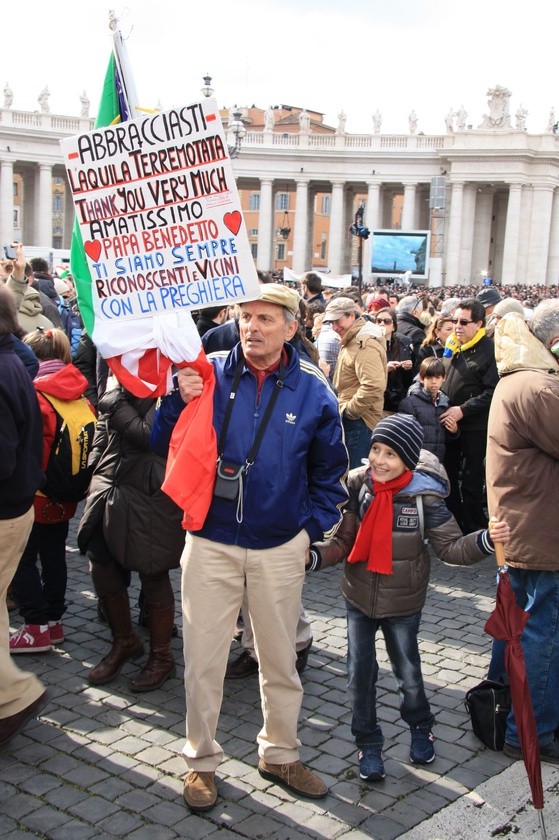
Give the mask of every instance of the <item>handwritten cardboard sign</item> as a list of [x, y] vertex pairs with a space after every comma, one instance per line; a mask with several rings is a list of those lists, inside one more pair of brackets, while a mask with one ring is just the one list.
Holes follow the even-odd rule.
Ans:
[[74, 204], [92, 279], [93, 304], [97, 317], [109, 320], [142, 318], [179, 309], [202, 309], [260, 297], [260, 289], [241, 211], [241, 207], [216, 100], [206, 99], [197, 103], [99, 129], [63, 140], [61, 144]]

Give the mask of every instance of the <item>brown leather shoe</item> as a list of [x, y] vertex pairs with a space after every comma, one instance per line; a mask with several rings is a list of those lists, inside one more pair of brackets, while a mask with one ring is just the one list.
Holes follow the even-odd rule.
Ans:
[[300, 674], [304, 671], [307, 665], [309, 653], [314, 639], [311, 638], [307, 645], [301, 650], [297, 652], [296, 661], [296, 671]]
[[258, 674], [259, 667], [257, 661], [253, 659], [248, 650], [244, 650], [239, 656], [239, 657], [227, 666], [225, 677], [227, 679], [233, 679], [242, 678]]
[[126, 639], [114, 639], [112, 646], [109, 652], [95, 667], [91, 669], [87, 676], [88, 682], [92, 685], [103, 685], [112, 681], [120, 672], [125, 663], [129, 660], [135, 660], [144, 655], [144, 647], [142, 641], [135, 633]]
[[7, 742], [17, 734], [31, 718], [37, 717], [48, 701], [48, 695], [46, 690], [34, 702], [20, 712], [6, 718], [0, 719], [0, 746]]
[[145, 665], [141, 670], [137, 676], [130, 681], [130, 689], [134, 692], [138, 693], [147, 692], [158, 689], [169, 679], [176, 675], [176, 665], [171, 652], [154, 651], [152, 650]]
[[324, 798], [328, 793], [328, 787], [304, 765], [300, 761], [287, 764], [270, 764], [260, 759], [258, 765], [259, 774], [264, 778], [277, 784], [297, 795], [313, 799]]
[[202, 771], [198, 772], [192, 770], [185, 776], [183, 794], [184, 798], [191, 811], [196, 812], [200, 812], [207, 811], [215, 805], [217, 798], [217, 790], [215, 782], [215, 771], [210, 771], [206, 772]]

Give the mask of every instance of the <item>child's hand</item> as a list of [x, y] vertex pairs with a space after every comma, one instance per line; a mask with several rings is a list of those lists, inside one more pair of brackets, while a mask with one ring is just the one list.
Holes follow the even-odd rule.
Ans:
[[510, 529], [507, 523], [503, 521], [499, 521], [492, 517], [489, 522], [488, 528], [491, 539], [494, 543], [506, 544], [510, 538]]

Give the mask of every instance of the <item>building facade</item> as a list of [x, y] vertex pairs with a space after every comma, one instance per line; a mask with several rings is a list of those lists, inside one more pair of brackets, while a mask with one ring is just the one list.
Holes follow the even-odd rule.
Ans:
[[[559, 284], [559, 139], [551, 124], [540, 134], [531, 134], [519, 118], [512, 128], [506, 98], [497, 87], [499, 109], [485, 117], [479, 128], [448, 122], [445, 135], [422, 135], [410, 124], [409, 135], [384, 135], [377, 124], [372, 135], [347, 134], [345, 130], [345, 115], [341, 114], [336, 129], [325, 125], [319, 113], [285, 105], [266, 110], [244, 109], [242, 118], [246, 128], [240, 153], [233, 163], [253, 255], [258, 269], [271, 270], [288, 267], [298, 274], [314, 267], [345, 275], [356, 267], [356, 238], [348, 232], [360, 204], [364, 203], [364, 225], [372, 229], [431, 230], [429, 284], [433, 286], [478, 283], [488, 276], [496, 283]], [[69, 248], [74, 215], [59, 144], [61, 138], [92, 129], [93, 120], [4, 109], [0, 109], [0, 234], [4, 242], [20, 240], [28, 244]], [[363, 280], [372, 283], [370, 238], [364, 242]], [[437, 186], [439, 200], [433, 201], [433, 185]], [[224, 112], [226, 131], [230, 117]]]

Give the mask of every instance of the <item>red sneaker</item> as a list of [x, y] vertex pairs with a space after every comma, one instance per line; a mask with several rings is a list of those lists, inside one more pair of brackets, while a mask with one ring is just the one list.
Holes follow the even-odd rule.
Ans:
[[15, 634], [10, 637], [9, 644], [10, 654], [49, 652], [51, 648], [51, 641], [49, 625], [24, 624]]
[[50, 640], [51, 644], [61, 644], [64, 640], [65, 636], [61, 619], [56, 621], [49, 621]]

